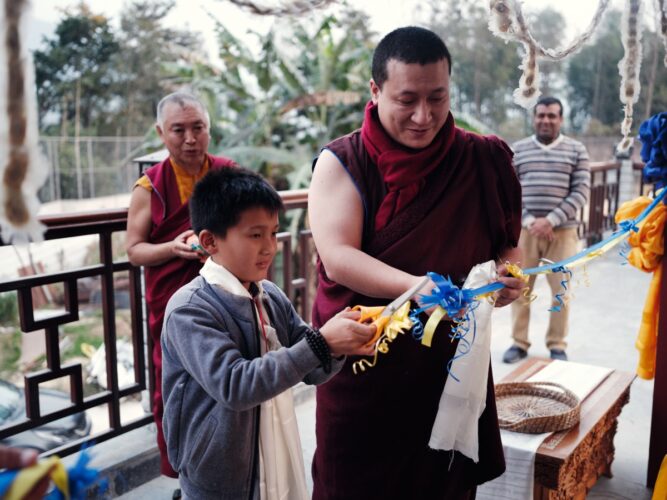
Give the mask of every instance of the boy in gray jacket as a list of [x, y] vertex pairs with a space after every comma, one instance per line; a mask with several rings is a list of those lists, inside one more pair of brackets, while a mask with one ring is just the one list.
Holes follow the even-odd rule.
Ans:
[[163, 356], [164, 431], [170, 463], [180, 475], [180, 483], [185, 499], [238, 499], [308, 498], [301, 450], [290, 388], [302, 381], [313, 384], [325, 382], [342, 367], [345, 354], [371, 355], [373, 349], [367, 345], [374, 333], [374, 327], [358, 323], [359, 314], [348, 310], [341, 312], [318, 330], [312, 329], [300, 318], [283, 292], [264, 278], [277, 250], [276, 234], [282, 202], [275, 190], [257, 174], [242, 168], [226, 168], [209, 172], [196, 186], [190, 201], [191, 222], [203, 250], [210, 255], [197, 278], [176, 292], [167, 305], [161, 339]]

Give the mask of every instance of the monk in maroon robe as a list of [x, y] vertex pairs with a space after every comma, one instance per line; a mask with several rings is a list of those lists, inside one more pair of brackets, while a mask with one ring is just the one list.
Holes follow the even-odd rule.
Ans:
[[[472, 266], [492, 259], [499, 262], [500, 280], [507, 286], [496, 296], [496, 306], [506, 305], [519, 297], [522, 281], [506, 276], [505, 261], [516, 262], [521, 210], [520, 187], [511, 165], [511, 152], [501, 140], [465, 132], [455, 126], [449, 103], [449, 74], [452, 60], [443, 42], [432, 32], [419, 28], [402, 28], [391, 33], [379, 43], [373, 58], [372, 100], [367, 106], [362, 129], [328, 144], [316, 162], [309, 194], [310, 221], [319, 256], [317, 295], [313, 311], [313, 323], [317, 326], [348, 305], [384, 305], [420, 281], [429, 270], [451, 277], [460, 287]], [[429, 349], [408, 335], [399, 335], [386, 355], [380, 353], [377, 365], [356, 376], [350, 367], [358, 358], [350, 357], [341, 373], [317, 390], [317, 447], [313, 463], [314, 499], [474, 499], [477, 485], [500, 475], [505, 469], [495, 406], [492, 375], [488, 381], [486, 408], [479, 421], [479, 463], [457, 452], [429, 449], [428, 443], [447, 375], [447, 366], [458, 345], [450, 340], [451, 323], [441, 322]]]
[[174, 93], [164, 98], [159, 104], [157, 130], [169, 152], [168, 158], [147, 170], [145, 175], [137, 181], [132, 194], [128, 215], [127, 248], [129, 259], [134, 266], [145, 266], [146, 297], [149, 316], [149, 329], [153, 345], [152, 355], [155, 375], [155, 385], [153, 397], [153, 412], [157, 429], [157, 440], [161, 456], [161, 473], [171, 477], [178, 477], [168, 461], [162, 429], [163, 405], [161, 391], [161, 374], [162, 363], [160, 337], [166, 304], [173, 293], [196, 277], [201, 267], [201, 254], [192, 247], [194, 233], [191, 228], [188, 202], [196, 181], [205, 175], [208, 170], [232, 166], [233, 162], [226, 158], [212, 156], [207, 153], [209, 141], [209, 117], [203, 105], [193, 96], [183, 93]]

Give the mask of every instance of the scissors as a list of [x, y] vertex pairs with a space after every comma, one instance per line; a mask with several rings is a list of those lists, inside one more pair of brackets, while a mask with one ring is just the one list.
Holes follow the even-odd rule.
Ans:
[[358, 322], [365, 323], [371, 320], [370, 324], [376, 325], [376, 332], [369, 344], [376, 342], [392, 316], [396, 312], [431, 280], [427, 275], [421, 282], [407, 290], [397, 298], [391, 302], [386, 306], [369, 307], [363, 306], [355, 306], [351, 309], [361, 311], [361, 316]]

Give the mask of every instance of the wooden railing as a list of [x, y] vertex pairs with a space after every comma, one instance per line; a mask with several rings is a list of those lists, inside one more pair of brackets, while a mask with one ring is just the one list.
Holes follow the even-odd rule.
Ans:
[[580, 217], [582, 223], [579, 228], [579, 236], [585, 240], [587, 247], [601, 240], [605, 232], [611, 230], [615, 227], [614, 216], [618, 208], [619, 194], [620, 162], [615, 161], [591, 163], [591, 187], [588, 205], [581, 210]]
[[[99, 239], [100, 264], [62, 272], [40, 274], [0, 282], [0, 292], [15, 292], [18, 298], [20, 326], [22, 333], [45, 330], [46, 356], [46, 369], [24, 374], [26, 417], [22, 422], [0, 428], [0, 439], [97, 406], [108, 405], [109, 430], [71, 442], [47, 453], [65, 455], [75, 452], [86, 443], [104, 441], [151, 422], [153, 417], [147, 414], [126, 422], [121, 419], [121, 398], [149, 389], [152, 395], [154, 384], [151, 357], [144, 354], [152, 349], [146, 333], [141, 269], [133, 266], [124, 258], [115, 261], [112, 252], [112, 234], [126, 230], [127, 209], [119, 209], [59, 216], [42, 217], [41, 221], [46, 227], [45, 240], [51, 240], [86, 235], [97, 235]], [[62, 363], [59, 341], [59, 328], [79, 320], [79, 302], [77, 296], [77, 280], [89, 277], [100, 277], [101, 283], [103, 332], [106, 357], [107, 389], [85, 397], [83, 391], [83, 367], [80, 362]], [[281, 285], [304, 319], [309, 320], [313, 292], [315, 288], [314, 263], [315, 251], [309, 229], [304, 229], [295, 234], [284, 232], [279, 234], [280, 252], [268, 277]], [[613, 218], [618, 202], [619, 163], [594, 164], [590, 206], [585, 213], [581, 235], [591, 242], [601, 239], [603, 232], [613, 227]], [[130, 287], [131, 340], [134, 362], [134, 383], [120, 387], [117, 374], [115, 283], [114, 276], [118, 273], [129, 273]], [[35, 319], [32, 289], [58, 283], [63, 283], [65, 312], [42, 320]], [[53, 413], [44, 413], [39, 406], [39, 384], [63, 377], [69, 378], [70, 405]], [[280, 192], [288, 213], [296, 216], [307, 207], [307, 190]]]
[[[126, 421], [121, 420], [121, 399], [139, 393], [147, 388], [152, 395], [154, 384], [151, 357], [146, 355], [152, 348], [146, 333], [141, 269], [133, 266], [126, 259], [114, 260], [112, 249], [112, 233], [125, 231], [127, 223], [127, 209], [120, 209], [40, 218], [41, 222], [46, 226], [45, 241], [87, 235], [98, 235], [100, 264], [60, 272], [39, 274], [0, 282], [0, 293], [16, 292], [20, 328], [23, 334], [44, 330], [46, 368], [24, 374], [26, 419], [0, 428], [0, 440], [97, 406], [108, 405], [109, 429], [93, 435], [84, 437], [48, 451], [45, 455], [57, 454], [64, 456], [75, 452], [88, 443], [104, 441], [152, 422], [152, 415], [145, 415]], [[65, 325], [79, 321], [78, 279], [98, 277], [101, 282], [103, 340], [106, 359], [106, 388], [84, 398], [84, 372], [81, 362], [62, 362], [59, 330]], [[312, 288], [310, 268], [313, 254], [309, 230], [301, 230], [295, 238], [289, 233], [278, 234], [280, 258], [276, 260], [277, 265], [270, 272], [271, 277], [281, 283], [289, 297], [297, 304], [304, 318], [310, 318], [310, 301], [307, 296]], [[114, 276], [118, 273], [129, 273], [129, 287], [134, 376], [134, 383], [120, 387], [117, 372], [115, 282]], [[49, 316], [45, 319], [36, 319], [32, 291], [54, 285], [62, 283], [64, 312]], [[40, 407], [40, 384], [67, 377], [71, 404], [54, 412], [46, 413]], [[287, 211], [305, 209], [307, 205], [307, 190], [281, 192]]]
[[[0, 292], [17, 292], [20, 328], [23, 333], [44, 330], [46, 349], [46, 369], [24, 374], [26, 420], [0, 428], [0, 440], [18, 433], [97, 406], [108, 405], [109, 429], [94, 436], [85, 437], [49, 451], [48, 454], [66, 455], [72, 453], [89, 441], [101, 442], [149, 423], [152, 416], [145, 416], [122, 423], [120, 413], [120, 399], [146, 389], [146, 367], [144, 351], [143, 311], [140, 269], [133, 267], [127, 260], [115, 262], [112, 255], [112, 234], [126, 229], [127, 209], [103, 212], [41, 218], [42, 223], [46, 225], [45, 240], [51, 240], [86, 235], [99, 235], [100, 264], [62, 272], [44, 274], [9, 280], [0, 283]], [[61, 359], [59, 331], [62, 326], [79, 320], [79, 305], [77, 289], [77, 280], [90, 277], [101, 278], [102, 314], [106, 363], [107, 389], [87, 397], [83, 396], [83, 366], [78, 362], [63, 364]], [[118, 385], [114, 291], [114, 273], [128, 272], [130, 280], [131, 328], [131, 340], [134, 352], [134, 383], [124, 387]], [[35, 320], [32, 289], [61, 283], [64, 287], [64, 313], [41, 320]], [[63, 377], [69, 378], [71, 404], [65, 408], [46, 414], [40, 408], [39, 385]]]

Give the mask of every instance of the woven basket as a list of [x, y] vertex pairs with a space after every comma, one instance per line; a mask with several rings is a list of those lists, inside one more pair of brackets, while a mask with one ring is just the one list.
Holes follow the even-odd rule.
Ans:
[[559, 384], [548, 382], [518, 382], [516, 383], [500, 383], [495, 385], [496, 401], [500, 428], [516, 432], [531, 433], [539, 433], [552, 432], [571, 428], [579, 422], [580, 416], [580, 402], [578, 397], [571, 391]]

